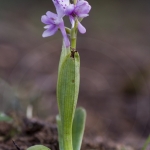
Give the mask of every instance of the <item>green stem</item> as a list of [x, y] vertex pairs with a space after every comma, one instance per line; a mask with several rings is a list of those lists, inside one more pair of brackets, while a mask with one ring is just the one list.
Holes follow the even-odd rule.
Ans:
[[76, 19], [74, 28], [71, 29], [71, 39], [70, 37], [71, 41], [71, 50], [75, 51], [76, 49], [77, 35], [77, 21]]
[[77, 2], [77, 0], [72, 0], [75, 5]]

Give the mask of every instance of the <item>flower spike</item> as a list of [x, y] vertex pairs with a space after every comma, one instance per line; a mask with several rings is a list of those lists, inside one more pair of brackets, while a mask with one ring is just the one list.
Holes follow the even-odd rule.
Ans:
[[70, 42], [67, 35], [64, 24], [63, 18], [65, 15], [69, 16], [71, 24], [72, 24], [72, 28], [74, 28], [75, 22], [76, 20], [77, 22], [77, 26], [80, 33], [85, 33], [86, 31], [85, 27], [81, 24], [79, 20], [88, 16], [91, 9], [91, 7], [87, 1], [85, 0], [77, 0], [76, 4], [70, 4], [70, 0], [52, 0], [55, 6], [57, 14], [53, 13], [49, 11], [46, 14], [41, 17], [41, 21], [45, 24], [47, 25], [43, 28], [47, 29], [44, 31], [42, 36], [45, 37], [51, 36], [55, 34], [56, 33], [58, 29], [60, 29], [63, 36], [63, 37], [66, 47], [68, 47], [70, 46]]

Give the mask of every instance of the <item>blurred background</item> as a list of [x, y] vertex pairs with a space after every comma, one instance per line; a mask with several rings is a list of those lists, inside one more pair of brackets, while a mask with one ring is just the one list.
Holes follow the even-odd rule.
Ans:
[[[89, 17], [83, 20], [83, 25], [87, 28], [87, 33], [83, 35], [78, 34], [77, 50], [79, 51], [81, 58], [81, 81], [78, 105], [87, 109], [86, 136], [96, 136], [107, 137], [116, 141], [120, 141], [124, 143], [139, 144], [146, 139], [150, 132], [150, 98], [149, 94], [150, 82], [150, 1], [129, 1], [121, 0], [96, 1], [88, 0], [92, 7]], [[56, 12], [51, 0], [38, 1], [34, 0], [17, 0], [11, 1], [5, 0], [0, 0], [0, 112], [18, 111], [25, 114], [28, 106], [32, 104], [34, 116], [44, 119], [55, 116], [58, 112], [56, 100], [56, 91], [57, 73], [62, 41], [60, 32], [49, 38], [42, 38], [43, 25], [40, 20], [42, 15], [44, 15], [48, 10]], [[66, 26], [70, 27], [70, 22], [66, 19]]]

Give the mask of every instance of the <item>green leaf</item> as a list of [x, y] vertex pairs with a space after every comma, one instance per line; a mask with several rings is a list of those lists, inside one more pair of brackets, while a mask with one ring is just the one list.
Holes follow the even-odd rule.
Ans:
[[5, 114], [4, 113], [0, 113], [0, 122], [9, 122], [13, 121], [13, 119]]
[[35, 145], [33, 146], [32, 146], [26, 149], [29, 150], [51, 150], [45, 146], [41, 145]]
[[59, 112], [61, 121], [61, 125], [63, 137], [63, 144], [64, 150], [72, 150], [72, 127], [74, 115], [75, 110], [78, 96], [79, 88], [79, 84], [80, 70], [79, 72], [80, 64], [80, 60], [79, 55], [76, 51], [73, 58], [70, 51], [67, 55], [63, 54], [60, 62], [58, 78], [57, 87], [57, 97]]
[[63, 135], [62, 131], [61, 120], [59, 115], [57, 115], [56, 118], [58, 131], [58, 136], [59, 146], [59, 150], [63, 150], [63, 137], [62, 133]]
[[86, 112], [85, 109], [81, 108], [77, 108], [75, 112], [75, 114], [73, 122], [72, 136], [73, 142], [73, 150], [80, 150], [81, 148], [81, 147], [83, 136], [85, 125], [86, 116]]
[[62, 50], [60, 58], [59, 65], [58, 73], [59, 75], [60, 68], [62, 64], [62, 63], [65, 58], [70, 52], [70, 48], [66, 48], [64, 43], [63, 42], [62, 49]]
[[146, 149], [150, 143], [150, 135], [149, 135], [145, 142], [143, 147], [142, 150], [146, 150]]

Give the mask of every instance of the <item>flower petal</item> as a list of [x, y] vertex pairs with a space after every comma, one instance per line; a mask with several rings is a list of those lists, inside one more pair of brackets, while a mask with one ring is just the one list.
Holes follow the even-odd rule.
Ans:
[[78, 17], [83, 18], [87, 17], [88, 16], [90, 15], [88, 14], [79, 14]]
[[50, 11], [47, 11], [46, 14], [48, 18], [57, 18], [57, 14], [54, 13]]
[[70, 15], [73, 11], [75, 7], [74, 4], [71, 4], [66, 8], [65, 13], [66, 15]]
[[80, 33], [84, 34], [86, 31], [85, 27], [78, 21], [78, 29]]
[[70, 1], [68, 0], [52, 0], [54, 4], [59, 18], [61, 18], [65, 16], [65, 11], [67, 7], [68, 5], [69, 7]]
[[82, 0], [77, 2], [74, 12], [75, 10], [75, 15], [76, 13], [78, 17], [79, 16], [82, 14], [88, 14], [91, 9], [91, 7], [87, 1]]
[[87, 1], [84, 0], [78, 0], [76, 4], [76, 6], [80, 6], [82, 5]]
[[66, 47], [69, 47], [70, 46], [70, 42], [67, 35], [64, 25], [64, 22], [62, 22], [59, 26], [60, 29], [62, 33], [63, 37]]
[[70, 4], [70, 0], [53, 0], [53, 3], [56, 3], [63, 6], [68, 6]]
[[54, 25], [51, 24], [49, 25], [44, 26], [44, 29], [47, 29], [52, 27]]
[[48, 17], [45, 15], [44, 14], [41, 18], [41, 22], [43, 22], [45, 24], [50, 24], [52, 22], [50, 22]]
[[42, 37], [46, 37], [54, 35], [58, 29], [58, 27], [57, 26], [53, 26], [53, 28], [50, 28], [44, 31], [42, 35]]

